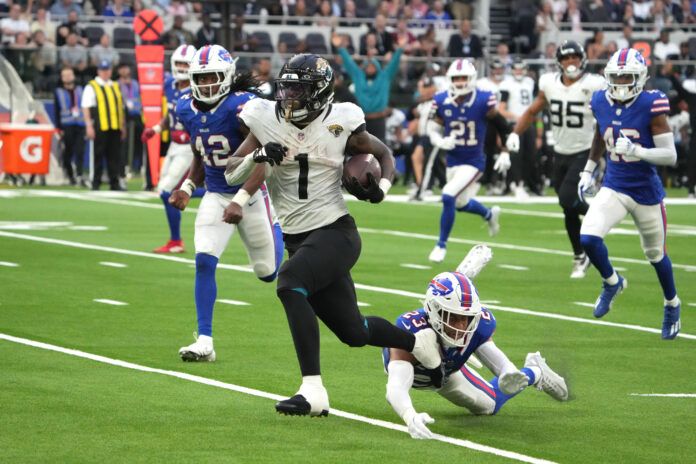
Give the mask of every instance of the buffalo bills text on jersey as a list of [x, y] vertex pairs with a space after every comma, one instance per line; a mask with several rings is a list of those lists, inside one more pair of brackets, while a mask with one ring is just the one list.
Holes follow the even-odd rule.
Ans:
[[440, 221], [440, 234], [438, 242], [430, 254], [429, 259], [434, 262], [442, 262], [446, 255], [446, 244], [454, 223], [456, 210], [480, 215], [488, 224], [490, 236], [496, 235], [499, 230], [500, 207], [487, 208], [472, 197], [478, 186], [477, 181], [484, 172], [486, 159], [483, 151], [487, 125], [493, 124], [503, 140], [509, 132], [507, 122], [497, 111], [497, 98], [492, 92], [475, 88], [477, 72], [473, 64], [465, 59], [458, 59], [451, 64], [447, 73], [450, 85], [447, 91], [436, 94], [432, 102], [431, 117], [428, 123], [428, 132], [432, 144], [440, 149], [448, 151], [447, 158], [447, 182], [442, 192], [443, 209]]
[[[434, 391], [454, 404], [467, 409], [475, 415], [495, 415], [505, 403], [529, 385], [533, 385], [560, 401], [568, 400], [568, 390], [564, 379], [552, 370], [538, 352], [528, 354], [523, 368], [519, 370], [496, 345], [492, 338], [496, 328], [496, 321], [492, 313], [482, 306], [476, 289], [470, 277], [459, 272], [445, 272], [433, 277], [427, 288], [423, 308], [402, 314], [397, 320], [397, 326], [413, 333], [432, 328], [437, 334], [437, 343], [442, 355], [442, 364], [436, 369], [429, 369], [421, 365], [409, 353], [393, 348], [383, 350], [383, 363], [388, 374], [387, 400], [408, 427], [409, 432], [413, 438], [431, 438], [432, 434], [427, 425], [435, 421], [426, 413], [416, 411], [409, 394], [410, 388]], [[474, 354], [495, 376], [489, 383], [466, 362], [472, 363]], [[473, 268], [463, 263], [457, 268], [463, 270]]]
[[536, 121], [536, 115], [546, 108], [550, 111], [554, 145], [554, 163], [552, 184], [558, 196], [559, 203], [563, 210], [565, 227], [574, 255], [570, 278], [583, 278], [590, 263], [580, 243], [581, 216], [587, 212], [588, 205], [577, 197], [577, 183], [590, 149], [593, 126], [592, 115], [588, 105], [593, 92], [604, 88], [606, 82], [600, 75], [585, 73], [587, 58], [584, 48], [577, 42], [567, 39], [556, 50], [556, 62], [559, 72], [543, 74], [539, 80], [537, 96], [529, 107], [518, 120], [506, 143], [510, 152], [518, 152], [520, 148], [520, 136]]
[[[231, 164], [227, 179], [231, 184], [240, 171], [247, 180], [238, 195], [249, 195], [265, 177], [285, 235], [285, 243], [289, 256], [279, 272], [277, 294], [285, 309], [302, 375], [302, 383], [296, 395], [276, 404], [276, 411], [286, 414], [320, 416], [329, 414], [329, 398], [321, 379], [318, 318], [344, 343], [356, 347], [367, 345], [397, 347], [412, 353], [426, 365], [433, 368], [440, 364], [439, 352], [426, 339], [436, 337], [432, 331], [415, 336], [398, 328], [383, 318], [362, 315], [359, 310], [350, 271], [360, 255], [361, 242], [354, 219], [349, 214], [340, 188], [345, 154], [372, 153], [380, 162], [382, 179], [369, 178], [369, 186], [364, 187], [355, 179], [346, 180], [346, 188], [357, 198], [377, 203], [384, 199], [394, 172], [394, 160], [389, 148], [365, 130], [364, 113], [353, 103], [333, 103], [333, 70], [326, 59], [312, 54], [294, 55], [283, 67], [276, 82], [275, 103], [259, 99], [251, 100], [241, 112], [240, 118], [249, 128], [250, 134], [234, 155], [243, 158], [236, 168]], [[233, 201], [226, 217], [229, 221], [238, 221], [240, 214]]]
[[239, 145], [245, 134], [237, 116], [242, 107], [256, 96], [246, 91], [255, 82], [248, 73], [235, 74], [235, 65], [229, 53], [219, 45], [202, 47], [194, 55], [189, 71], [191, 78], [192, 93], [179, 99], [176, 110], [177, 117], [191, 138], [194, 155], [187, 178], [179, 189], [172, 193], [170, 202], [181, 211], [185, 208], [194, 190], [205, 181], [206, 191], [196, 214], [194, 239], [196, 254], [195, 297], [198, 325], [198, 336], [196, 342], [180, 349], [179, 353], [184, 361], [214, 361], [216, 356], [212, 341], [212, 320], [217, 291], [215, 273], [218, 261], [234, 231], [238, 230], [256, 276], [269, 283], [275, 279], [283, 254], [282, 235], [265, 189], [261, 189], [244, 204], [245, 217], [237, 226], [223, 222], [223, 212], [241, 186], [228, 186], [224, 177], [226, 163], [231, 154]]
[[601, 157], [606, 154], [606, 170], [601, 187], [582, 223], [581, 238], [584, 249], [604, 280], [602, 291], [595, 304], [594, 317], [602, 317], [610, 310], [614, 299], [627, 285], [626, 279], [615, 272], [608, 258], [608, 252], [603, 237], [628, 214], [632, 216], [641, 238], [641, 243], [645, 256], [654, 267], [664, 295], [662, 339], [674, 339], [680, 330], [680, 304], [675, 285], [671, 262], [666, 253], [666, 214], [663, 200], [665, 193], [655, 165], [675, 165], [677, 157], [673, 135], [668, 123], [669, 103], [667, 96], [658, 90], [643, 90], [647, 77], [647, 66], [640, 52], [634, 49], [621, 49], [612, 56], [604, 70], [609, 89], [593, 93], [591, 107], [597, 123], [591, 152], [578, 187], [580, 197], [591, 190], [594, 172]]

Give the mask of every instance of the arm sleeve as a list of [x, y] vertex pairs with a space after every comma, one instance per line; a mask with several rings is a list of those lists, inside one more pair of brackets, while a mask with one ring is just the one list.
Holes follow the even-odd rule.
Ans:
[[403, 48], [398, 48], [392, 57], [389, 63], [384, 71], [385, 71], [391, 80], [398, 70], [401, 57], [403, 53]]
[[244, 182], [249, 176], [256, 165], [253, 160], [253, 156], [249, 153], [243, 160], [231, 173], [225, 173], [225, 178], [227, 183], [231, 186], [238, 185]]
[[674, 142], [674, 137], [672, 132], [665, 133], [653, 136], [655, 148], [645, 148], [638, 146], [636, 148], [636, 156], [641, 159], [652, 164], [667, 166], [675, 166], [677, 159], [677, 154]]
[[480, 361], [492, 372], [497, 376], [499, 376], [505, 373], [517, 371], [518, 370], [512, 362], [508, 358], [495, 344], [491, 339], [483, 344], [476, 350], [476, 354]]
[[511, 131], [510, 127], [507, 122], [505, 118], [497, 111], [496, 115], [489, 119], [490, 124], [495, 127], [498, 133], [503, 141], [507, 140], [507, 138]]
[[386, 388], [386, 398], [389, 403], [397, 414], [406, 421], [406, 417], [415, 413], [409, 391], [413, 383], [414, 377], [414, 370], [413, 365], [409, 362], [401, 360], [396, 360], [389, 363], [387, 367], [388, 373], [388, 380]]
[[442, 141], [443, 137], [444, 128], [442, 125], [431, 119], [427, 120], [426, 128], [427, 134], [429, 137], [431, 144], [435, 146], [440, 146], [440, 142]]

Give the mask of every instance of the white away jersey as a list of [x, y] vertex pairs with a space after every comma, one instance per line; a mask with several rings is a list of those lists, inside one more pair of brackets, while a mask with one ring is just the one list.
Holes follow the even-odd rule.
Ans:
[[516, 116], [515, 121], [526, 111], [533, 101], [535, 84], [533, 79], [525, 75], [520, 81], [514, 78], [505, 79], [499, 86], [500, 94], [500, 102], [507, 102], [507, 109]]
[[555, 141], [554, 150], [558, 154], [571, 155], [590, 149], [594, 133], [594, 120], [589, 104], [594, 92], [605, 88], [605, 82], [604, 78], [596, 74], [585, 73], [580, 79], [569, 86], [564, 85], [561, 80], [561, 74], [557, 72], [542, 75], [539, 80], [539, 91], [544, 92], [551, 118], [551, 125]]
[[351, 103], [330, 104], [317, 118], [304, 128], [300, 129], [277, 114], [275, 102], [262, 99], [253, 99], [245, 105], [239, 116], [262, 145], [271, 142], [277, 142], [289, 149], [281, 165], [266, 168], [266, 178], [272, 200], [284, 233], [295, 234], [310, 231], [332, 223], [348, 213], [342, 194], [341, 187], [345, 146], [350, 135], [357, 129], [365, 124], [364, 113], [359, 107]]

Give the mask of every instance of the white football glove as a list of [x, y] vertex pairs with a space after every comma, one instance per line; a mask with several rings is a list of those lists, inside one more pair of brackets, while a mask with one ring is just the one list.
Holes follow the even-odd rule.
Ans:
[[511, 152], [518, 152], [520, 147], [520, 138], [518, 134], [513, 132], [511, 132], [508, 137], [506, 141], [506, 148]]
[[436, 146], [440, 149], [442, 150], [449, 151], [455, 148], [456, 144], [456, 138], [452, 136], [448, 136], [448, 137], [441, 138], [438, 142]]
[[405, 415], [404, 420], [408, 427], [409, 434], [415, 439], [429, 439], [433, 438], [432, 432], [428, 429], [427, 424], [431, 424], [436, 421], [426, 413], [417, 413], [411, 408]]
[[511, 166], [511, 162], [509, 153], [503, 150], [499, 155], [494, 165], [494, 170], [501, 174], [505, 174]]
[[614, 149], [615, 153], [620, 155], [627, 161], [636, 161], [640, 159], [640, 158], [636, 156], [637, 147], [629, 138], [622, 135], [616, 140]]
[[498, 386], [505, 395], [512, 395], [517, 393], [528, 386], [528, 376], [520, 371], [512, 371], [500, 375], [498, 379]]
[[586, 202], [586, 198], [593, 197], [595, 193], [595, 180], [592, 171], [583, 170], [580, 175], [580, 180], [578, 184], [578, 196], [581, 201]]

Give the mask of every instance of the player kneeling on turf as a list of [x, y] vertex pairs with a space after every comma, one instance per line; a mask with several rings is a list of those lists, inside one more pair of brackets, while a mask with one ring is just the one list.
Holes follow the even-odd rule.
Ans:
[[[432, 433], [427, 426], [435, 421], [426, 413], [419, 413], [414, 409], [409, 393], [410, 388], [433, 390], [454, 404], [465, 408], [477, 415], [495, 415], [507, 401], [532, 384], [558, 401], [567, 401], [568, 389], [564, 379], [549, 367], [539, 352], [528, 354], [523, 368], [519, 371], [491, 339], [496, 327], [496, 321], [491, 312], [482, 306], [471, 279], [482, 269], [492, 256], [490, 248], [478, 244], [470, 252], [455, 272], [444, 272], [434, 277], [427, 288], [423, 308], [402, 314], [397, 320], [397, 325], [413, 333], [432, 328], [438, 335], [437, 339], [443, 362], [437, 369], [427, 369], [409, 353], [399, 349], [383, 349], [384, 364], [388, 373], [387, 400], [406, 424], [411, 436], [418, 439], [432, 438]], [[465, 363], [475, 361], [474, 354], [497, 376], [488, 382]]]

